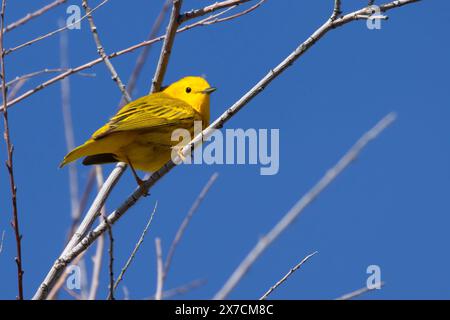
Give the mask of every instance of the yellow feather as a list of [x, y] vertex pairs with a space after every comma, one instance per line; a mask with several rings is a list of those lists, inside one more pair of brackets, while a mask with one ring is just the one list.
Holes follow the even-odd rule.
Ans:
[[111, 154], [111, 158], [131, 164], [134, 168], [146, 171], [153, 171], [157, 170], [170, 159], [171, 147], [178, 142], [171, 141], [171, 135], [174, 129], [183, 128], [193, 131], [194, 121], [199, 120], [203, 121], [203, 128], [209, 124], [210, 111], [209, 106], [209, 94], [213, 91], [207, 81], [199, 77], [186, 77], [172, 84], [161, 92], [142, 97], [127, 104], [103, 126], [96, 131], [89, 140], [67, 154], [62, 162], [61, 167], [79, 158], [107, 154]]

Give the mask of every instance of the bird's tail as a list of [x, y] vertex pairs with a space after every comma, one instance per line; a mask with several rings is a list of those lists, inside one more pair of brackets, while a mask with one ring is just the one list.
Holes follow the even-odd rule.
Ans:
[[60, 164], [59, 167], [61, 168], [67, 164], [76, 160], [82, 157], [88, 156], [93, 154], [92, 145], [93, 140], [89, 140], [84, 143], [84, 144], [79, 146], [68, 153]]

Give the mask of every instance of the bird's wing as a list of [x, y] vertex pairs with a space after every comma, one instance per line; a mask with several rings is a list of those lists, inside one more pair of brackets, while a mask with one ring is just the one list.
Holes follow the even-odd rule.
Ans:
[[108, 123], [93, 134], [92, 138], [96, 140], [100, 139], [112, 133], [128, 131], [148, 131], [165, 126], [173, 126], [184, 127], [183, 124], [193, 123], [194, 120], [201, 120], [200, 114], [193, 109], [190, 105], [181, 100], [173, 98], [163, 93], [157, 93], [149, 96], [145, 96], [129, 103], [122, 108], [116, 115], [112, 117]]

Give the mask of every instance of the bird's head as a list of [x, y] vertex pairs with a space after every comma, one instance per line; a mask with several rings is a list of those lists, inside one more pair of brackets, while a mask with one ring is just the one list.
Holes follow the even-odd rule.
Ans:
[[209, 125], [210, 110], [209, 106], [210, 102], [209, 95], [217, 89], [210, 86], [208, 82], [204, 78], [200, 77], [189, 76], [181, 79], [164, 88], [163, 92], [175, 98], [182, 100], [192, 106], [195, 110], [201, 114], [205, 125]]

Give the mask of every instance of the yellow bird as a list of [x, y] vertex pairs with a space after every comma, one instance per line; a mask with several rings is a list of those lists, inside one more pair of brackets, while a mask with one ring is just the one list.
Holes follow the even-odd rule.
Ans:
[[174, 129], [183, 128], [189, 130], [193, 135], [194, 121], [202, 121], [203, 128], [209, 125], [210, 117], [210, 101], [209, 96], [215, 89], [203, 78], [190, 76], [182, 79], [170, 85], [159, 92], [142, 97], [127, 104], [102, 127], [93, 134], [90, 139], [67, 154], [61, 163], [61, 167], [84, 156], [83, 164], [87, 165], [120, 162], [124, 162], [129, 164], [137, 181], [141, 185], [142, 181], [136, 174], [135, 169], [151, 172], [158, 170], [170, 159], [172, 149], [179, 141], [171, 141], [171, 135]]

